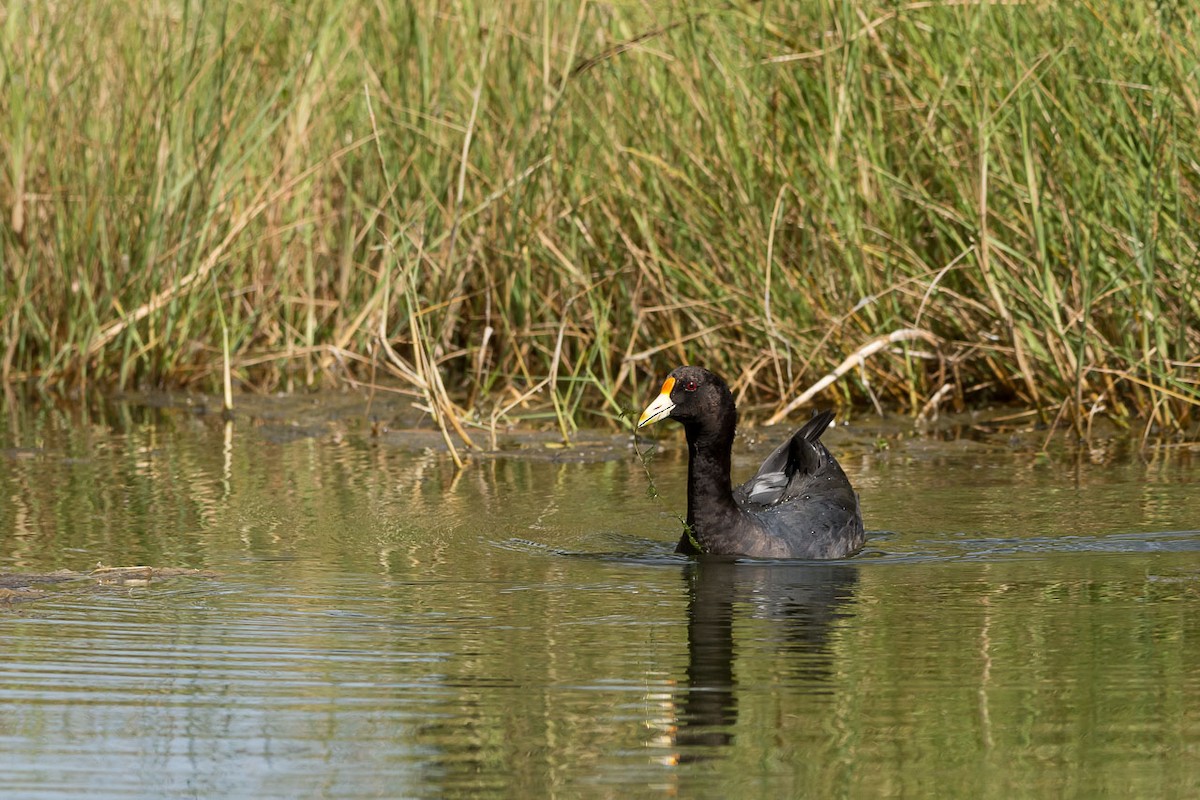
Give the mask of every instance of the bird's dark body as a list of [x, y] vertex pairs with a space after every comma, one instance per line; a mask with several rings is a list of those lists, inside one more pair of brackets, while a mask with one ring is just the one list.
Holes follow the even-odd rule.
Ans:
[[732, 445], [737, 420], [733, 399], [726, 384], [717, 376], [699, 367], [682, 367], [672, 372], [672, 400], [680, 393], [669, 414], [684, 425], [689, 447], [688, 503], [687, 529], [678, 543], [677, 552], [691, 554], [705, 553], [770, 558], [834, 559], [853, 554], [864, 545], [865, 535], [857, 495], [834, 457], [819, 440], [834, 416], [828, 411], [817, 414], [769, 455], [752, 479], [732, 489], [730, 475]]

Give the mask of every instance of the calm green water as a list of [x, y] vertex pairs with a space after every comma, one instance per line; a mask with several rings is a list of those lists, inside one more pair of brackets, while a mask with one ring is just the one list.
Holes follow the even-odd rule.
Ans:
[[[872, 539], [862, 556], [838, 564], [693, 563], [673, 555], [687, 463], [677, 431], [669, 429], [650, 468], [661, 498], [647, 496], [648, 477], [623, 437], [599, 436], [571, 452], [527, 446], [456, 469], [428, 434], [371, 436], [354, 422], [363, 405], [347, 400], [339, 409], [265, 405], [227, 430], [214, 415], [128, 403], [65, 411], [8, 404], [0, 422], [0, 574], [145, 564], [211, 571], [139, 585], [101, 585], [89, 579], [48, 587], [42, 600], [0, 603], [0, 798], [639, 797], [1193, 797], [1200, 783], [1200, 503], [1196, 451], [1184, 446], [1133, 447], [1110, 443], [1046, 459], [1002, 437], [951, 431], [945, 438], [896, 436], [869, 419], [826, 435], [861, 494]], [[736, 468], [745, 473], [772, 443], [738, 439]]]

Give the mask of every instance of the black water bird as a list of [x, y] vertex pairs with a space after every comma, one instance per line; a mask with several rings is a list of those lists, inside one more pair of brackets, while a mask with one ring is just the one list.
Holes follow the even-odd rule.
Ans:
[[660, 395], [641, 413], [638, 429], [668, 416], [684, 425], [689, 450], [687, 526], [675, 552], [778, 558], [833, 559], [851, 555], [862, 547], [865, 537], [858, 498], [841, 467], [819, 439], [834, 417], [828, 410], [815, 415], [768, 456], [752, 479], [736, 488], [731, 487], [731, 456], [738, 411], [725, 380], [701, 367], [685, 366], [675, 369], [664, 382]]

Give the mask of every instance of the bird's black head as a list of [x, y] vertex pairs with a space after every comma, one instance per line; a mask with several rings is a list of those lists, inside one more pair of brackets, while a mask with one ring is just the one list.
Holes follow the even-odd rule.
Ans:
[[672, 418], [684, 424], [686, 428], [700, 430], [732, 430], [736, 423], [736, 412], [732, 395], [725, 381], [710, 371], [698, 366], [683, 366], [672, 371], [665, 381], [660, 394], [646, 409], [639, 419], [637, 427], [640, 428], [667, 417]]

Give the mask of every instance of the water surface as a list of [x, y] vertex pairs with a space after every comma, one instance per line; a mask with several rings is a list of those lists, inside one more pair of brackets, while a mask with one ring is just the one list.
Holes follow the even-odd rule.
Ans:
[[[673, 555], [687, 465], [678, 432], [666, 427], [647, 472], [624, 436], [584, 433], [575, 449], [546, 449], [540, 437], [510, 440], [501, 454], [473, 458], [460, 473], [430, 433], [399, 430], [404, 413], [384, 405], [371, 412], [392, 425], [364, 424], [362, 400], [263, 402], [229, 426], [194, 403], [138, 398], [70, 409], [12, 403], [0, 424], [0, 575], [137, 564], [204, 570], [164, 580], [101, 583], [88, 577], [43, 586], [39, 599], [0, 602], [0, 796], [40, 798], [589, 796], [594, 797], [849, 797], [973, 796], [1190, 797], [1200, 782], [1200, 498], [1191, 446], [1106, 440], [1040, 455], [1027, 439], [965, 425], [925, 437], [866, 418], [825, 435], [860, 492], [871, 539], [861, 556], [839, 563], [695, 562]], [[734, 470], [746, 475], [783, 432], [753, 432], [738, 439]]]

